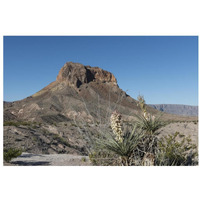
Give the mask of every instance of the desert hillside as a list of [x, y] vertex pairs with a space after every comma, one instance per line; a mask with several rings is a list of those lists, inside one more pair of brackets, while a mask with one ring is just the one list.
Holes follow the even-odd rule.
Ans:
[[[65, 154], [81, 156], [88, 156], [91, 149], [92, 144], [94, 138], [104, 137], [104, 134], [111, 131], [110, 118], [113, 112], [116, 111], [122, 116], [122, 123], [127, 126], [133, 126], [135, 119], [135, 115], [140, 114], [141, 110], [138, 106], [138, 101], [132, 98], [119, 88], [116, 77], [113, 74], [98, 67], [85, 66], [79, 63], [67, 62], [61, 69], [55, 81], [54, 81], [36, 93], [22, 100], [13, 102], [4, 102], [4, 149], [13, 148], [21, 148], [24, 152], [32, 154]], [[166, 123], [174, 122], [190, 123], [191, 127], [195, 126], [195, 132], [193, 136], [195, 141], [197, 140], [197, 117], [182, 116], [164, 113], [160, 119]], [[159, 116], [162, 112], [147, 105], [146, 111], [155, 116]], [[178, 123], [170, 132], [180, 131]], [[187, 128], [188, 132], [184, 132], [185, 135], [191, 134]]]

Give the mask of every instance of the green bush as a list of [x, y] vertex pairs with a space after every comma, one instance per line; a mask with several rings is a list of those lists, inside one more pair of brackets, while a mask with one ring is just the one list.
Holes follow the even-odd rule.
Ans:
[[12, 159], [17, 157], [21, 155], [22, 154], [22, 150], [20, 149], [12, 148], [8, 148], [10, 149], [5, 149], [4, 152], [4, 159], [6, 162], [10, 162], [11, 160]]

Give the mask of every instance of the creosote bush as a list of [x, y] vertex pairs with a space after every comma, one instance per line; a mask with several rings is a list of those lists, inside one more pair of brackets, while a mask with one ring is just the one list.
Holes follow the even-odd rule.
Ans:
[[183, 166], [192, 165], [196, 165], [197, 163], [198, 162], [194, 159], [197, 157], [196, 145], [192, 144], [191, 141], [190, 136], [186, 137], [178, 132], [177, 133], [162, 137], [158, 142], [158, 147], [156, 151], [156, 165], [172, 166], [176, 166], [185, 165]]

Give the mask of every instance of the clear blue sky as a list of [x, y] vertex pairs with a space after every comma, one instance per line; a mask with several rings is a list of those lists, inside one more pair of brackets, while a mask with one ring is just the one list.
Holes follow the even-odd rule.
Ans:
[[113, 73], [117, 79], [119, 87], [127, 92], [131, 96], [136, 99], [139, 94], [143, 95], [147, 103], [152, 104], [177, 104], [198, 105], [198, 37], [192, 36], [165, 36], [149, 36], [123, 36], [73, 36], [16, 36], [4, 36], [4, 101], [13, 101], [22, 99], [33, 94], [54, 81], [61, 67], [68, 61], [78, 62], [86, 65], [97, 66]]

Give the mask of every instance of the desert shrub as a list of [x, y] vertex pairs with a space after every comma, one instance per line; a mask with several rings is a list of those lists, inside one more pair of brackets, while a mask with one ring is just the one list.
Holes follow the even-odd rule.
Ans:
[[82, 162], [86, 162], [86, 158], [84, 156], [81, 160]]
[[8, 149], [4, 149], [4, 159], [6, 162], [10, 162], [11, 160], [12, 159], [17, 157], [21, 155], [22, 154], [22, 150], [20, 149], [14, 148], [10, 148]]
[[38, 126], [34, 124], [32, 127], [34, 129], [38, 128]]
[[55, 122], [54, 122], [51, 124], [57, 127], [57, 123]]
[[72, 147], [72, 145], [71, 145], [67, 142], [68, 141], [58, 135], [54, 135], [53, 138], [54, 139], [58, 141], [58, 142], [63, 144], [69, 147]]
[[73, 123], [72, 122], [71, 126], [76, 127], [77, 127], [77, 125]]
[[185, 165], [183, 166], [192, 165], [196, 165], [197, 163], [198, 162], [194, 159], [197, 157], [197, 153], [196, 149], [197, 149], [196, 145], [192, 144], [189, 135], [188, 137], [184, 136], [178, 132], [177, 133], [162, 137], [159, 141], [158, 139], [158, 144], [156, 154], [155, 164], [157, 165], [168, 166], [176, 166]]
[[140, 140], [135, 151], [134, 150], [134, 154], [135, 158], [139, 161], [137, 163], [140, 165], [142, 165], [142, 161], [148, 154], [155, 155], [158, 140], [156, 134], [152, 133], [150, 134], [146, 134], [146, 132], [144, 132], [143, 136]]

